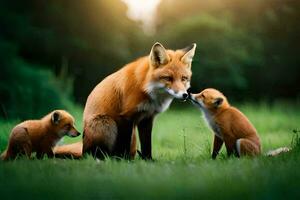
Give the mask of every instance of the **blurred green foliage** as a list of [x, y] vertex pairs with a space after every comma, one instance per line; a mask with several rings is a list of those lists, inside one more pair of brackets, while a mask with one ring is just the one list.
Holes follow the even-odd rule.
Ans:
[[300, 18], [300, 2], [291, 0], [284, 1], [272, 0], [256, 0], [252, 1], [238, 0], [216, 0], [206, 1], [202, 0], [198, 1], [188, 0], [183, 1], [171, 0], [166, 0], [160, 5], [158, 14], [159, 28], [165, 34], [162, 38], [172, 47], [180, 47], [187, 43], [195, 42], [198, 44], [196, 57], [193, 66], [194, 77], [192, 86], [199, 90], [206, 87], [216, 87], [223, 91], [232, 98], [238, 100], [249, 100], [266, 99], [272, 101], [276, 98], [288, 98], [292, 99], [299, 98], [300, 90], [300, 86], [297, 81], [300, 80], [300, 47], [297, 43], [300, 32], [299, 20]]
[[154, 35], [145, 34], [141, 28], [141, 24], [128, 19], [126, 15], [127, 7], [121, 0], [92, 0], [88, 1], [78, 0], [53, 0], [49, 1], [31, 0], [26, 1], [4, 0], [0, 4], [0, 64], [1, 68], [0, 79], [0, 118], [31, 118], [41, 116], [55, 108], [66, 108], [70, 103], [70, 99], [83, 104], [93, 87], [105, 77], [134, 59], [148, 54], [153, 43], [158, 40], [166, 47], [172, 49], [183, 48], [191, 43], [196, 42], [198, 46], [193, 65], [193, 73], [192, 86], [194, 91], [198, 91], [206, 87], [215, 87], [223, 91], [230, 99], [243, 100], [248, 100], [284, 98], [294, 99], [299, 98], [300, 90], [300, 63], [298, 39], [300, 34], [300, 2], [292, 0], [281, 1], [277, 0], [212, 0], [208, 1], [202, 0], [197, 1], [189, 0], [162, 0], [158, 8], [156, 19], [156, 31]]
[[27, 63], [21, 58], [15, 55], [14, 47], [4, 41], [0, 41], [0, 58], [2, 66], [4, 66], [1, 71], [0, 91], [1, 101], [1, 113], [4, 118], [10, 118], [17, 117], [21, 119], [25, 119], [29, 116], [40, 117], [54, 109], [65, 106], [70, 96], [70, 89], [69, 92], [64, 87], [64, 90], [60, 89], [59, 83], [61, 82], [58, 78], [54, 76], [49, 69], [40, 69], [43, 67], [36, 65]]

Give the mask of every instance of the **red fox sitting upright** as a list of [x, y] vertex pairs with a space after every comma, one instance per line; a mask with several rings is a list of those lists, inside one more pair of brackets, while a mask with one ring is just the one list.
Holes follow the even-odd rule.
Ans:
[[215, 135], [213, 147], [212, 158], [215, 159], [224, 142], [226, 147], [228, 155], [234, 154], [237, 156], [241, 156], [245, 155], [252, 156], [257, 155], [261, 153], [261, 149], [260, 140], [258, 136], [257, 132], [255, 128], [243, 113], [242, 113], [237, 109], [229, 105], [229, 104], [226, 98], [222, 93], [217, 90], [209, 88], [204, 90], [198, 94], [190, 94], [190, 98], [192, 102], [201, 108], [208, 123], [213, 130]]
[[[188, 96], [187, 90], [190, 86], [190, 81], [192, 73], [191, 68], [192, 59], [195, 53], [196, 43], [186, 48], [174, 51], [165, 49], [160, 43], [155, 43], [152, 48], [149, 56], [140, 58], [133, 62], [126, 65], [121, 69], [107, 77], [97, 85], [88, 97], [84, 111], [84, 132], [82, 153], [90, 153], [95, 157], [102, 158], [104, 154], [111, 156], [134, 158], [136, 151], [136, 139], [135, 130], [138, 129], [141, 146], [141, 156], [145, 159], [152, 159], [152, 149], [151, 136], [153, 120], [155, 115], [166, 110], [169, 106], [174, 98], [181, 99], [186, 99]], [[68, 146], [58, 148], [56, 154], [72, 153]]]

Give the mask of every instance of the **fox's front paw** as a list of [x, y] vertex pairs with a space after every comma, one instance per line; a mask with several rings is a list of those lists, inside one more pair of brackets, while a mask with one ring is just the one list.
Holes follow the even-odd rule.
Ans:
[[151, 156], [143, 155], [141, 151], [137, 150], [137, 152], [140, 158], [144, 159], [142, 160], [150, 161], [154, 162], [155, 160], [151, 157], [153, 156], [149, 155]]

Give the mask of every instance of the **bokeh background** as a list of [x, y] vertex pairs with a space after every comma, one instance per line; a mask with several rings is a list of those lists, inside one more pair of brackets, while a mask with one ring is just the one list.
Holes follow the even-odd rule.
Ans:
[[34, 0], [21, 1], [15, 0], [0, 0], [0, 118], [7, 119], [17, 118], [22, 119], [40, 117], [51, 110], [57, 108], [66, 108], [76, 105], [84, 105], [86, 99], [93, 87], [105, 77], [138, 57], [149, 54], [153, 42], [160, 41], [166, 48], [175, 49], [182, 48], [194, 42], [198, 45], [193, 64], [193, 72], [192, 85], [194, 91], [198, 91], [206, 87], [214, 87], [221, 90], [234, 101], [262, 101], [272, 103], [280, 100], [299, 101], [300, 95], [300, 47], [299, 43], [300, 29], [300, 1], [296, 0], [196, 0], [75, 0], [52, 0], [48, 1]]

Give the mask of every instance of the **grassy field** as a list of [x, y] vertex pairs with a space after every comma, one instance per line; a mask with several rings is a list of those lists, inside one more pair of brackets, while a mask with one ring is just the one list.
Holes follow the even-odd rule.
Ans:
[[[53, 199], [57, 198], [66, 199], [151, 199], [159, 198], [164, 199], [280, 199], [300, 199], [300, 174], [299, 170], [300, 164], [300, 151], [297, 147], [291, 152], [273, 158], [262, 156], [255, 158], [227, 158], [224, 146], [220, 156], [214, 161], [210, 159], [210, 154], [212, 138], [212, 134], [205, 124], [199, 111], [190, 105], [184, 109], [177, 109], [173, 108], [157, 117], [154, 124], [153, 137], [153, 156], [156, 162], [148, 162], [138, 159], [132, 161], [108, 159], [104, 161], [96, 161], [90, 157], [83, 160], [62, 160], [58, 159], [30, 160], [22, 159], [4, 163], [0, 161], [0, 194], [3, 199], [21, 198], [26, 199]], [[250, 119], [256, 127], [261, 137], [264, 152], [282, 146], [291, 146], [293, 135], [293, 129], [300, 129], [300, 106], [282, 103], [271, 106], [264, 104], [255, 105], [251, 104], [244, 104], [239, 107]], [[6, 145], [9, 131], [17, 121], [0, 121], [0, 151], [4, 150]], [[75, 115], [78, 122], [79, 129], [81, 129], [81, 109], [77, 108], [72, 111]], [[64, 139], [65, 144], [79, 139]]]

